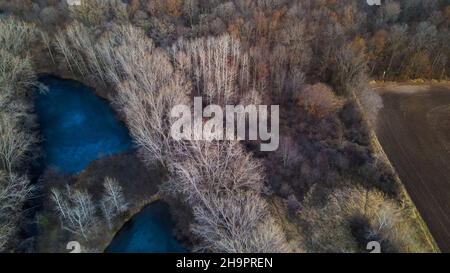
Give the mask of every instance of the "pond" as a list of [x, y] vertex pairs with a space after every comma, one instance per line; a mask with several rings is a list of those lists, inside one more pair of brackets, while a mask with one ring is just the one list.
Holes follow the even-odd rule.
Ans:
[[48, 89], [46, 92], [39, 92], [36, 101], [36, 109], [42, 134], [44, 138], [44, 167], [52, 167], [63, 173], [77, 173], [86, 168], [89, 163], [102, 157], [124, 152], [132, 149], [132, 141], [127, 129], [124, 125], [117, 120], [114, 112], [107, 102], [94, 94], [93, 90], [79, 82], [47, 76], [39, 79], [40, 83]]
[[168, 205], [160, 200], [145, 207], [128, 221], [124, 226], [117, 234], [105, 252], [120, 253], [182, 253], [186, 251], [173, 236], [172, 232], [174, 225], [171, 219]]
[[[44, 138], [44, 157], [41, 164], [43, 168], [55, 168], [60, 172], [67, 174], [77, 174], [87, 167], [90, 163], [102, 157], [129, 151], [133, 148], [132, 140], [126, 127], [116, 119], [116, 115], [108, 102], [95, 95], [92, 89], [76, 81], [62, 79], [50, 76], [38, 78], [41, 87], [36, 99], [35, 104], [41, 131]], [[167, 204], [158, 202], [146, 207], [129, 221], [116, 236], [108, 248], [109, 252], [184, 252], [185, 250], [181, 247], [172, 234], [173, 225]]]

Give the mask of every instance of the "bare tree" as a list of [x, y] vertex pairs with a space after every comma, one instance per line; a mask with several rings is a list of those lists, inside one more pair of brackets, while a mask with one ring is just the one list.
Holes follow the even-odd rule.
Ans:
[[31, 24], [26, 23], [13, 17], [0, 17], [0, 39], [1, 49], [10, 52], [15, 55], [19, 55], [28, 49], [30, 44], [36, 36], [34, 28]]
[[211, 196], [206, 205], [198, 206], [194, 207], [194, 214], [196, 221], [192, 228], [194, 234], [202, 238], [202, 244], [196, 247], [201, 251], [206, 250], [216, 252], [239, 253], [257, 253], [288, 252], [283, 232], [270, 215], [268, 208], [264, 200], [250, 193], [242, 193], [226, 194], [222, 196]]
[[36, 138], [32, 135], [27, 133], [18, 126], [17, 122], [15, 122], [14, 118], [0, 112], [0, 169], [4, 169], [11, 173], [15, 167], [20, 166], [24, 161], [27, 157], [27, 153], [36, 142]]
[[363, 56], [354, 50], [351, 45], [345, 45], [340, 48], [335, 54], [335, 72], [334, 70], [335, 83], [339, 91], [345, 93], [349, 92], [355, 88], [359, 87], [366, 82], [367, 63]]
[[12, 242], [17, 235], [23, 210], [24, 203], [32, 197], [35, 189], [29, 182], [27, 177], [16, 172], [20, 170], [23, 174], [27, 171], [25, 163], [29, 156], [29, 152], [37, 141], [35, 135], [28, 130], [33, 123], [33, 116], [30, 112], [30, 104], [25, 95], [29, 88], [35, 85], [35, 74], [32, 68], [31, 62], [26, 53], [35, 36], [33, 26], [11, 17], [0, 17], [0, 131], [0, 251], [14, 249]]
[[41, 40], [44, 44], [47, 49], [50, 56], [52, 60], [53, 64], [55, 64], [55, 60], [53, 52], [53, 48], [52, 39], [50, 38], [48, 33], [42, 31], [40, 32]]
[[208, 250], [220, 252], [285, 252], [289, 250], [282, 232], [268, 211], [267, 205], [260, 195], [263, 190], [263, 172], [261, 164], [244, 151], [238, 142], [214, 142], [198, 141], [188, 144], [184, 155], [179, 161], [171, 163], [172, 176], [169, 182], [163, 188], [165, 192], [184, 197], [188, 204], [194, 207], [194, 215], [195, 221], [192, 230], [201, 239], [201, 243], [197, 246], [198, 250]]
[[252, 191], [259, 194], [262, 191], [263, 171], [261, 163], [252, 158], [250, 154], [245, 153], [241, 144], [235, 141], [220, 142], [198, 141], [193, 141], [185, 146], [180, 153], [183, 156], [171, 163], [172, 170], [174, 177], [165, 188], [168, 192], [181, 194], [189, 201], [194, 203], [202, 199], [211, 192], [216, 193], [223, 191], [228, 192]]
[[128, 205], [125, 200], [125, 198], [123, 192], [123, 188], [121, 187], [116, 179], [108, 177], [106, 177], [103, 185], [105, 190], [103, 200], [106, 202], [110, 202], [116, 211], [120, 213], [121, 212], [125, 211], [127, 209]]
[[0, 103], [5, 103], [10, 101], [14, 95], [22, 96], [27, 89], [35, 85], [36, 78], [29, 58], [17, 56], [8, 51], [7, 51], [0, 47], [0, 99]]
[[433, 65], [432, 64], [432, 57], [435, 53], [438, 42], [438, 30], [436, 26], [427, 21], [425, 21], [418, 24], [415, 31], [414, 35], [411, 39], [411, 43], [409, 45], [409, 50], [410, 58], [408, 58], [408, 63], [405, 69], [404, 73], [413, 78], [418, 78], [422, 76], [426, 77], [430, 77], [432, 72]]
[[85, 76], [89, 72], [94, 72], [89, 70], [89, 68], [96, 65], [96, 56], [92, 53], [95, 49], [92, 38], [92, 35], [87, 27], [80, 23], [76, 22], [66, 27], [65, 31], [61, 31], [55, 36], [56, 47], [60, 53], [64, 56], [68, 66], [71, 70], [75, 70]]
[[181, 39], [172, 47], [172, 53], [177, 63], [177, 67], [184, 71], [193, 80], [195, 93], [197, 95], [204, 95], [209, 101], [222, 105], [236, 101], [238, 89], [237, 83], [248, 82], [249, 75], [248, 56], [243, 51], [239, 42], [226, 34], [218, 37], [201, 38], [194, 40], [188, 41]]
[[102, 198], [100, 202], [101, 209], [109, 228], [112, 228], [112, 220], [118, 215], [123, 212], [127, 210], [128, 206], [123, 193], [123, 189], [115, 178], [106, 177], [103, 185], [104, 187], [104, 192]]
[[[385, 72], [387, 76], [391, 76], [390, 75], [392, 68], [395, 64], [397, 59], [399, 59], [399, 56], [402, 56], [402, 52], [404, 52], [407, 45], [408, 38], [407, 35], [408, 25], [394, 25], [389, 33], [388, 42], [389, 43], [388, 50], [390, 55], [386, 70]], [[397, 64], [397, 67], [401, 67], [404, 59]], [[384, 81], [384, 75], [383, 78]]]
[[54, 204], [55, 209], [58, 213], [60, 217], [61, 227], [75, 234], [82, 236], [83, 238], [88, 239], [90, 235], [96, 232], [96, 228], [98, 224], [98, 220], [95, 214], [96, 212], [96, 207], [89, 193], [85, 191], [75, 190], [70, 187], [67, 184], [65, 190], [61, 191], [55, 188], [51, 189], [51, 198]]
[[4, 251], [8, 243], [16, 232], [19, 226], [19, 221], [22, 215], [22, 208], [25, 202], [31, 198], [32, 198], [36, 188], [30, 184], [28, 179], [24, 176], [18, 176], [12, 173], [8, 174], [0, 170], [0, 252]]
[[119, 94], [116, 99], [116, 103], [120, 105], [126, 115], [127, 122], [131, 132], [143, 158], [147, 163], [151, 164], [159, 162], [165, 165], [167, 163], [166, 158], [171, 156], [173, 148], [172, 144], [173, 140], [170, 134], [171, 119], [170, 112], [173, 106], [179, 104], [187, 104], [186, 89], [190, 85], [179, 75], [174, 75], [173, 81], [163, 87], [159, 90], [152, 90], [152, 88], [141, 85], [133, 81], [128, 81], [119, 85]]

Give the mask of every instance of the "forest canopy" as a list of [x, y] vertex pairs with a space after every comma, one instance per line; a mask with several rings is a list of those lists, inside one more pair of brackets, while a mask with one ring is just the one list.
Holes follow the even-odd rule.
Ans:
[[[383, 242], [385, 252], [415, 252], [432, 250], [408, 200], [391, 167], [373, 147], [372, 130], [383, 102], [368, 86], [369, 81], [448, 80], [450, 61], [450, 4], [445, 0], [386, 0], [379, 6], [368, 6], [366, 1], [304, 0], [103, 0], [81, 1], [81, 5], [69, 6], [63, 0], [19, 1], [0, 1], [0, 238], [0, 251], [12, 251], [19, 236], [15, 227], [20, 227], [22, 207], [36, 189], [28, 182], [27, 171], [39, 142], [29, 91], [36, 87], [36, 72], [49, 72], [74, 78], [102, 90], [128, 127], [141, 161], [149, 168], [161, 168], [167, 175], [160, 187], [161, 196], [187, 210], [179, 224], [188, 226], [188, 245], [196, 252], [364, 252], [366, 243], [375, 239]], [[202, 96], [206, 102], [217, 104], [280, 104], [280, 148], [274, 153], [259, 152], [254, 142], [234, 142], [176, 141], [170, 137], [171, 107], [181, 103], [189, 105], [193, 96]], [[99, 182], [101, 190], [96, 192], [87, 186], [54, 187], [43, 191], [44, 198], [57, 216], [59, 231], [89, 242], [104, 226], [111, 230], [120, 215], [128, 211], [131, 202], [123, 197], [127, 183], [108, 177]], [[8, 194], [19, 194], [21, 198], [12, 200]], [[92, 199], [100, 193], [99, 203]]]

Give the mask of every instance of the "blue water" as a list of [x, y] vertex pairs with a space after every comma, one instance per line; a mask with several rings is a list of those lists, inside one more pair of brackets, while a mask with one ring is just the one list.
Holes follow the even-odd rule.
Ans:
[[159, 201], [145, 207], [128, 222], [124, 226], [118, 233], [106, 250], [106, 252], [119, 253], [182, 253], [187, 251], [177, 242], [172, 233], [173, 227], [168, 206], [168, 205]]
[[[53, 167], [64, 173], [75, 174], [81, 171], [93, 161], [102, 157], [127, 151], [132, 148], [132, 142], [127, 129], [116, 119], [115, 114], [106, 101], [96, 96], [92, 90], [78, 82], [47, 76], [39, 79], [40, 83], [48, 87], [48, 92], [38, 94], [36, 100], [36, 108], [42, 133], [45, 139], [43, 147], [45, 155], [42, 164], [46, 167]], [[185, 252], [185, 249], [181, 247], [172, 234], [173, 225], [167, 204], [158, 202], [146, 207], [136, 215], [126, 224], [113, 241], [107, 251], [112, 252]]]
[[127, 128], [118, 121], [114, 112], [107, 102], [94, 94], [93, 90], [78, 82], [46, 76], [39, 79], [40, 83], [48, 87], [48, 92], [38, 94], [36, 101], [36, 108], [42, 133], [44, 137], [44, 167], [52, 167], [63, 173], [77, 173], [83, 170], [93, 161], [102, 157], [124, 152], [132, 149], [132, 141], [129, 135]]

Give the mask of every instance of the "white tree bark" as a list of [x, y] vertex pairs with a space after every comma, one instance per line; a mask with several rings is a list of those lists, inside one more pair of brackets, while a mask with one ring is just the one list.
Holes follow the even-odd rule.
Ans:
[[54, 203], [55, 209], [59, 214], [62, 228], [79, 235], [86, 239], [93, 233], [95, 233], [98, 224], [98, 220], [95, 214], [96, 208], [91, 196], [85, 191], [73, 190], [67, 184], [65, 191], [61, 192], [57, 189], [53, 188], [51, 191], [51, 197]]

